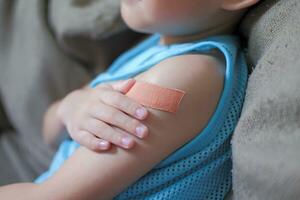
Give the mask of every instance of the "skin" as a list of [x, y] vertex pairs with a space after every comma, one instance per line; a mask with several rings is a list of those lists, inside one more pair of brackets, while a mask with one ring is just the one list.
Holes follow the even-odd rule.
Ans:
[[[59, 200], [100, 199], [111, 199], [132, 184], [149, 171], [158, 163], [187, 142], [193, 139], [205, 126], [215, 110], [223, 88], [225, 66], [223, 58], [213, 51], [208, 54], [186, 55], [170, 58], [156, 65], [149, 70], [133, 78], [137, 80], [148, 82], [166, 87], [175, 88], [186, 91], [186, 95], [183, 99], [177, 113], [173, 114], [148, 108], [148, 116], [143, 122], [148, 128], [150, 133], [145, 140], [134, 138], [136, 145], [129, 150], [113, 145], [109, 150], [99, 153], [89, 150], [85, 147], [80, 147], [53, 177], [39, 185], [27, 183], [12, 185], [0, 188], [0, 197], [4, 199], [55, 199]], [[134, 0], [122, 0], [122, 15], [127, 24], [135, 30], [150, 33], [162, 33], [162, 38], [160, 42], [164, 44], [171, 44], [175, 42], [184, 42], [205, 37], [214, 34], [224, 34], [232, 31], [235, 24], [231, 21], [233, 17], [239, 18], [244, 9], [256, 3], [259, 0], [213, 0], [209, 1], [199, 0], [188, 1], [184, 0], [178, 0], [175, 5], [173, 0], [146, 0], [142, 1]], [[125, 135], [129, 133], [115, 127], [121, 133]], [[62, 125], [57, 123], [58, 130]], [[225, 23], [221, 28], [220, 23]]]

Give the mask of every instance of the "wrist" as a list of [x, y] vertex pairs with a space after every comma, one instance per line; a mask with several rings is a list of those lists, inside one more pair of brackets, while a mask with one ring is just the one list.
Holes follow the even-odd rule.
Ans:
[[43, 138], [45, 143], [51, 145], [53, 144], [53, 142], [59, 133], [64, 129], [64, 125], [61, 120], [57, 115], [57, 111], [58, 107], [59, 106], [61, 101], [56, 101], [58, 102], [53, 103], [46, 112], [44, 117], [43, 130]]

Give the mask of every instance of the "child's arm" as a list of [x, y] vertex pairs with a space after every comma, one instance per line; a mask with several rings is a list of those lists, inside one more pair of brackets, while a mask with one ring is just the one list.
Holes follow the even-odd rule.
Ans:
[[48, 192], [45, 192], [41, 190], [43, 189], [42, 185], [40, 185], [29, 183], [21, 183], [17, 184], [14, 184], [2, 187], [0, 187], [0, 199], [6, 200], [42, 200], [40, 199], [46, 200], [51, 199], [51, 197]]
[[45, 143], [51, 145], [51, 146], [54, 145], [57, 139], [60, 135], [64, 129], [65, 127], [61, 121], [57, 116], [57, 110], [61, 102], [61, 100], [54, 102], [50, 107], [49, 107], [44, 116], [43, 125], [43, 138]]
[[170, 59], [160, 64], [135, 78], [138, 80], [153, 83], [165, 87], [176, 88], [187, 92], [182, 101], [178, 112], [174, 114], [148, 108], [150, 113], [146, 123], [149, 128], [151, 133], [146, 140], [138, 140], [135, 148], [128, 150], [114, 147], [106, 152], [99, 154], [90, 151], [84, 148], [80, 148], [65, 164], [60, 171], [45, 184], [48, 188], [56, 187], [61, 191], [56, 193], [58, 199], [62, 196], [66, 195], [67, 199], [111, 199], [153, 168], [153, 166], [159, 162], [185, 143], [194, 138], [206, 125], [214, 111], [219, 100], [220, 95], [223, 88], [224, 66], [209, 56], [193, 55], [187, 55]]
[[[224, 74], [224, 66], [215, 59], [209, 56], [199, 55], [187, 55], [172, 58], [161, 63], [135, 78], [142, 81], [151, 83], [165, 87], [181, 89], [186, 92], [178, 111], [175, 114], [149, 108], [149, 116], [145, 122], [149, 128], [151, 133], [146, 140], [136, 140], [137, 144], [133, 149], [127, 150], [113, 146], [110, 150], [100, 154], [90, 151], [83, 147], [79, 148], [54, 176], [44, 183], [38, 186], [27, 190], [40, 190], [40, 199], [72, 200], [107, 199], [111, 199], [117, 195], [144, 175], [149, 171], [158, 163], [187, 142], [195, 137], [205, 126], [214, 112], [223, 88]], [[16, 199], [13, 193], [5, 199]]]

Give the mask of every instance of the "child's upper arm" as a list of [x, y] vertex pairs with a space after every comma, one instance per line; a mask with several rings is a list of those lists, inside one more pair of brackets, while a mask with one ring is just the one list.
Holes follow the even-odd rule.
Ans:
[[214, 112], [217, 105], [223, 88], [224, 74], [224, 67], [222, 63], [211, 57], [206, 55], [185, 55], [168, 59], [147, 71], [135, 77], [138, 81], [142, 81], [151, 83], [165, 87], [180, 89], [186, 92], [176, 113], [170, 113], [150, 108], [148, 108], [150, 114], [145, 123], [149, 128], [150, 132], [148, 137], [142, 140], [136, 139], [136, 144], [133, 149], [127, 150], [113, 146], [108, 152], [96, 153], [88, 150], [82, 147], [76, 151], [72, 157], [67, 161], [59, 172], [44, 184], [47, 191], [50, 188], [56, 188], [52, 194], [57, 195], [55, 199], [111, 199], [132, 184], [170, 154], [196, 136], [205, 126]]

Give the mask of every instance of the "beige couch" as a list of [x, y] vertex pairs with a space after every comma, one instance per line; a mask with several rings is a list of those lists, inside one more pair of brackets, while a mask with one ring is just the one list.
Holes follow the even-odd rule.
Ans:
[[[240, 28], [240, 34], [249, 40], [247, 55], [250, 64], [254, 69], [250, 76], [244, 108], [232, 141], [233, 149], [233, 196], [228, 197], [240, 200], [279, 200], [300, 199], [300, 86], [300, 0], [265, 0], [246, 16]], [[75, 8], [82, 7], [86, 8], [102, 1], [53, 0], [50, 6], [60, 12], [55, 16], [50, 17], [50, 24], [37, 18], [36, 14], [42, 12], [38, 9], [47, 7], [44, 0], [26, 0], [32, 4], [31, 9], [27, 11], [27, 17], [20, 22], [23, 26], [19, 31], [30, 38], [31, 31], [25, 27], [24, 20], [34, 24], [34, 30], [42, 32], [33, 41], [35, 46], [28, 49], [21, 46], [5, 46], [11, 48], [21, 48], [25, 54], [18, 61], [8, 62], [7, 53], [0, 49], [0, 92], [5, 110], [14, 131], [2, 132], [0, 139], [0, 148], [5, 148], [14, 153], [13, 159], [6, 156], [1, 156], [2, 149], [0, 149], [0, 171], [3, 160], [13, 163], [13, 172], [17, 172], [14, 180], [30, 180], [46, 167], [52, 154], [50, 150], [40, 145], [39, 128], [35, 126], [40, 119], [47, 105], [53, 100], [63, 95], [68, 91], [82, 83], [91, 76], [85, 66], [101, 65], [96, 58], [102, 56], [93, 53], [102, 51], [94, 51], [96, 47], [92, 45], [98, 36], [90, 33], [101, 33], [101, 30], [95, 30], [93, 25], [99, 25], [99, 21], [92, 23], [83, 23], [88, 31], [84, 31], [71, 20], [67, 23], [59, 22], [65, 18], [70, 19], [62, 14], [67, 6], [72, 5], [71, 11]], [[6, 0], [0, 0], [0, 9], [6, 4], [4, 9], [7, 15], [8, 9], [25, 9], [24, 1], [20, 0], [15, 4], [8, 5]], [[6, 68], [15, 66], [17, 70], [27, 69], [25, 75], [16, 75]], [[24, 139], [28, 145], [35, 145], [33, 150], [18, 143], [18, 136]], [[40, 54], [36, 52], [27, 55], [26, 51], [50, 51], [50, 55]], [[84, 47], [84, 51], [88, 51], [93, 57], [89, 58], [77, 47]], [[40, 62], [28, 62], [28, 56], [35, 56]], [[18, 41], [25, 45], [30, 45], [19, 38], [24, 35], [14, 35], [14, 40], [19, 37]], [[83, 17], [85, 13], [75, 13], [76, 8], [70, 15]], [[43, 82], [38, 87], [33, 80]], [[116, 20], [112, 15], [113, 24], [119, 24]], [[7, 170], [6, 175], [12, 174], [12, 170]], [[8, 43], [0, 40], [0, 46]], [[10, 94], [7, 88], [11, 88], [14, 93]], [[45, 29], [49, 24], [52, 31]], [[31, 156], [23, 156], [25, 151]], [[0, 172], [0, 185], [3, 176]], [[2, 21], [3, 25], [7, 26], [7, 22]], [[27, 139], [33, 136], [38, 139]], [[24, 103], [16, 105], [20, 100]], [[95, 61], [92, 63], [86, 62], [89, 60]], [[36, 97], [42, 92], [43, 96]], [[0, 16], [0, 23], [2, 18], [7, 16]], [[66, 70], [73, 73], [66, 74]], [[44, 73], [48, 74], [45, 80]], [[37, 114], [32, 113], [33, 108]], [[4, 66], [3, 60], [7, 61]], [[5, 70], [6, 75], [2, 76]], [[38, 17], [44, 19], [42, 15]], [[47, 91], [46, 95], [42, 91]]]

